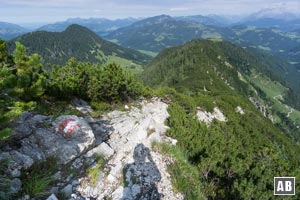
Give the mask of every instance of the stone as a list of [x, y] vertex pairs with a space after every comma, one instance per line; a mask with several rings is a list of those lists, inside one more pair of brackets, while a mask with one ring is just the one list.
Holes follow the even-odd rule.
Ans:
[[73, 185], [69, 184], [63, 188], [62, 191], [67, 197], [70, 197], [72, 193], [72, 186]]
[[89, 151], [85, 156], [87, 157], [91, 157], [96, 154], [102, 155], [105, 159], [107, 159], [111, 157], [112, 155], [113, 157], [114, 151], [111, 147], [107, 145], [108, 144], [104, 142], [102, 143], [98, 146]]
[[30, 119], [31, 127], [36, 127], [34, 128], [40, 127], [44, 127], [44, 128], [51, 125], [51, 117], [42, 115], [35, 115]]
[[52, 194], [46, 199], [49, 200], [58, 200], [56, 196], [54, 195], [56, 194]]
[[83, 163], [81, 159], [79, 158], [78, 158], [72, 163], [71, 168], [74, 169], [80, 169], [83, 165]]
[[88, 114], [92, 112], [93, 111], [91, 107], [87, 102], [81, 99], [76, 98], [72, 100], [72, 103], [76, 109], [84, 114]]
[[13, 151], [9, 154], [11, 154], [13, 160], [16, 162], [25, 169], [29, 168], [34, 162], [32, 158], [17, 151]]
[[50, 189], [50, 193], [54, 194], [58, 194], [59, 190], [59, 187], [53, 187]]
[[149, 139], [151, 143], [156, 142], [160, 143], [161, 141], [162, 143], [162, 139], [159, 133], [156, 132], [152, 133], [149, 137]]
[[0, 176], [0, 188], [1, 186], [0, 195], [0, 199], [13, 199], [13, 195], [14, 195], [20, 192], [22, 188], [22, 184], [20, 180], [21, 179], [16, 178], [12, 179], [6, 178]]
[[66, 182], [70, 182], [72, 180], [73, 176], [73, 174], [71, 174], [66, 178]]
[[15, 136], [16, 138], [21, 139], [32, 134], [32, 128], [30, 127], [30, 123], [27, 122], [33, 117], [33, 114], [29, 112], [23, 112], [20, 118], [15, 122], [14, 123], [12, 127], [15, 132], [16, 135]]
[[15, 194], [19, 192], [21, 190], [22, 186], [21, 180], [17, 178], [15, 178], [11, 181], [10, 188], [10, 193]]
[[15, 178], [20, 177], [21, 173], [22, 172], [18, 169], [13, 169], [15, 170], [11, 171], [11, 176]]
[[59, 181], [63, 178], [62, 177], [61, 171], [56, 172], [53, 176], [53, 179]]
[[75, 180], [72, 182], [72, 186], [74, 187], [80, 184], [79, 181]]
[[112, 199], [115, 200], [120, 200], [120, 199], [124, 200], [126, 199], [122, 198], [123, 196], [123, 192], [124, 188], [121, 186], [119, 186], [112, 194]]
[[135, 197], [139, 194], [141, 193], [141, 187], [139, 185], [135, 184], [131, 187], [131, 193], [133, 197]]
[[28, 137], [30, 138], [26, 138], [21, 141], [21, 147], [18, 151], [23, 154], [29, 156], [34, 162], [38, 162], [45, 161], [46, 159], [46, 157], [44, 153], [40, 147], [35, 143], [37, 139], [32, 136]]
[[[34, 135], [39, 142], [39, 145], [44, 152], [46, 157], [54, 157], [58, 158], [59, 164], [65, 164], [69, 162], [77, 157], [94, 145], [95, 139], [93, 132], [90, 126], [82, 119], [72, 115], [65, 116], [60, 116], [52, 123], [56, 131], [56, 133], [49, 129], [42, 129], [40, 128], [36, 130]], [[79, 128], [75, 130], [65, 138], [61, 132], [62, 131], [61, 127], [61, 123], [65, 120], [70, 119], [75, 120]], [[70, 133], [69, 131], [65, 133]]]
[[104, 128], [99, 125], [100, 124], [94, 123], [96, 124], [92, 124], [91, 126], [94, 132], [94, 133], [99, 135], [106, 132]]
[[87, 123], [91, 124], [92, 123], [96, 123], [97, 122], [94, 118], [89, 115], [85, 116], [84, 115], [84, 119]]
[[109, 138], [109, 133], [108, 135], [109, 129], [108, 131], [109, 127], [105, 127], [107, 126], [106, 124], [102, 124], [102, 122], [97, 122], [99, 123], [95, 123], [91, 124], [92, 129], [94, 134], [95, 134], [96, 142], [95, 140], [96, 145], [98, 145], [102, 143], [102, 142], [106, 142]]

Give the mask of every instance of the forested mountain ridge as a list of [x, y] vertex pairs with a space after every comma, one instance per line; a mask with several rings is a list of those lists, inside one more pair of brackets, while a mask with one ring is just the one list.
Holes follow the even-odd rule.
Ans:
[[[184, 45], [163, 50], [145, 69], [142, 75], [143, 80], [150, 86], [175, 88], [176, 91], [169, 90], [168, 97], [174, 99], [169, 109], [170, 117], [167, 124], [171, 127], [169, 135], [178, 139], [178, 145], [183, 152], [187, 152], [188, 159], [201, 173], [199, 178], [204, 187], [202, 191], [212, 198], [239, 199], [268, 199], [273, 197], [273, 176], [285, 167], [284, 173], [299, 176], [297, 170], [299, 164], [294, 150], [300, 147], [282, 134], [287, 134], [291, 138], [295, 137], [299, 139], [299, 133], [293, 132], [290, 136], [283, 128], [272, 123], [270, 104], [270, 91], [265, 90], [266, 85], [259, 85], [259, 76], [267, 85], [277, 85], [283, 87], [280, 83], [273, 80], [268, 73], [268, 68], [247, 51], [230, 43], [200, 40], [194, 40]], [[218, 107], [226, 117], [226, 121], [215, 120], [208, 126], [198, 124], [197, 117], [205, 111], [215, 114]], [[198, 192], [194, 190], [190, 196]], [[211, 188], [216, 193], [210, 193]]]
[[113, 43], [104, 40], [88, 29], [78, 25], [72, 25], [62, 32], [52, 32], [38, 31], [25, 34], [8, 42], [8, 51], [11, 53], [15, 47], [15, 42], [18, 41], [26, 46], [28, 53], [38, 53], [44, 58], [44, 63], [59, 64], [64, 64], [69, 58], [74, 57], [81, 61], [86, 61], [103, 64], [113, 60], [122, 62], [122, 59], [128, 66], [131, 63], [140, 64], [144, 63], [150, 59], [150, 57], [137, 51], [122, 47]]
[[266, 117], [271, 119], [273, 123], [282, 128], [285, 133], [295, 140], [299, 141], [300, 131], [298, 127], [300, 122], [299, 97], [295, 91], [289, 87], [289, 84], [284, 81], [284, 77], [280, 76], [287, 73], [289, 66], [279, 62], [276, 58], [269, 57], [251, 49], [247, 50], [227, 42], [218, 42], [206, 40], [194, 40], [181, 46], [167, 49], [163, 51], [147, 66], [142, 74], [143, 81], [152, 86], [167, 86], [176, 88], [179, 91], [185, 94], [202, 92], [211, 95], [216, 95], [226, 93], [238, 92], [248, 98], [255, 99], [256, 105], [263, 113]]
[[250, 46], [277, 56], [289, 62], [300, 62], [299, 58], [295, 54], [290, 54], [290, 50], [300, 45], [300, 35], [297, 33], [288, 33], [275, 28], [258, 28], [241, 24], [231, 27], [226, 27], [207, 25], [196, 20], [191, 17], [191, 20], [185, 20], [190, 18], [189, 17], [183, 18], [175, 18], [163, 15], [145, 19], [132, 24], [132, 25], [116, 30], [105, 36], [107, 39], [115, 41], [124, 46], [139, 50], [158, 52], [165, 48], [182, 44], [190, 40], [195, 39], [217, 38], [232, 42], [241, 46]]
[[196, 38], [221, 37], [220, 33], [214, 28], [206, 25], [204, 25], [192, 20], [178, 20], [167, 15], [161, 15], [142, 20], [132, 24], [132, 25], [114, 31], [105, 37], [108, 39], [114, 40], [124, 46], [132, 48], [139, 50], [145, 50], [147, 51], [158, 52], [164, 48], [182, 44], [189, 40]]

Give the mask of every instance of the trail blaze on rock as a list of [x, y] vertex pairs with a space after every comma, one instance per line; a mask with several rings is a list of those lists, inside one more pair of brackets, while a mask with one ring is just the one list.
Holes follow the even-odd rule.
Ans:
[[59, 126], [59, 130], [64, 136], [65, 137], [70, 137], [73, 133], [74, 131], [79, 129], [80, 127], [80, 126], [76, 120], [74, 119], [66, 119], [62, 121]]

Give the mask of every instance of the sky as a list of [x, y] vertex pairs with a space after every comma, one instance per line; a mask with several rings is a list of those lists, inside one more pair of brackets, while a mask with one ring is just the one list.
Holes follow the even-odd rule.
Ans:
[[131, 17], [148, 17], [163, 14], [167, 14], [173, 16], [218, 14], [219, 15], [246, 15], [263, 9], [276, 7], [283, 8], [296, 12], [300, 10], [300, 0], [105, 0], [107, 1], [101, 0], [0, 0], [0, 21], [21, 24], [38, 24], [55, 22], [77, 17], [86, 18], [106, 18], [113, 19]]

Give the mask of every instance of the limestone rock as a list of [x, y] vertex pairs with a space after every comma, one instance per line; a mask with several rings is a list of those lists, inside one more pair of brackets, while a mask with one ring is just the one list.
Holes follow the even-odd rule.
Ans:
[[81, 99], [75, 98], [77, 99], [73, 99], [72, 103], [76, 109], [84, 114], [87, 114], [92, 112], [92, 109], [87, 102]]
[[214, 119], [218, 120], [219, 121], [224, 122], [226, 121], [226, 117], [224, 115], [220, 110], [219, 108], [215, 107], [213, 113], [208, 112], [203, 110], [202, 108], [198, 107], [197, 110], [197, 116], [198, 120], [204, 122], [208, 125], [211, 124]]
[[56, 194], [52, 194], [46, 199], [49, 200], [58, 200], [56, 196], [54, 195]]
[[73, 185], [69, 184], [68, 185], [64, 187], [62, 191], [67, 197], [71, 196], [72, 192], [72, 186]]
[[84, 156], [89, 157], [90, 157], [96, 154], [102, 155], [105, 159], [107, 159], [111, 157], [114, 153], [114, 150], [110, 147], [104, 142], [102, 143], [98, 146], [92, 149]]
[[1, 183], [0, 199], [10, 199], [10, 196], [16, 194], [20, 191], [22, 187], [22, 184], [20, 180], [21, 179], [15, 178], [11, 180], [6, 178], [4, 178], [0, 176], [0, 185]]
[[[112, 111], [102, 118], [102, 122], [106, 122], [111, 126], [106, 126], [97, 119], [97, 126], [106, 129], [109, 134], [109, 138], [106, 142], [100, 144], [111, 148], [114, 152], [113, 156], [106, 156], [110, 157], [104, 171], [100, 173], [95, 187], [89, 183], [87, 178], [79, 179], [79, 184], [75, 189], [76, 193], [87, 199], [91, 197], [98, 199], [128, 200], [137, 199], [183, 199], [183, 195], [175, 193], [172, 188], [171, 179], [166, 166], [169, 161], [165, 156], [155, 152], [150, 148], [153, 141], [175, 143], [177, 141], [167, 137], [165, 134], [168, 128], [164, 123], [169, 115], [167, 111], [167, 104], [156, 98], [149, 101], [142, 101], [139, 107], [130, 106], [130, 110], [124, 112], [118, 111]], [[90, 157], [101, 148], [98, 146], [90, 151], [84, 156]], [[108, 153], [108, 150], [103, 151]]]
[[243, 109], [239, 106], [238, 106], [235, 111], [238, 113], [240, 113], [242, 115], [246, 114], [245, 113]]

